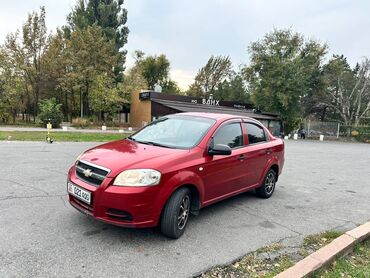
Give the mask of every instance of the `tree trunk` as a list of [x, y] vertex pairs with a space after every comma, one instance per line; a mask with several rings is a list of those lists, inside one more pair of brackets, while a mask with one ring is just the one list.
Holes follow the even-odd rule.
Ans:
[[68, 108], [68, 97], [67, 92], [63, 93], [65, 94], [65, 99], [63, 100], [65, 100], [64, 104], [65, 110], [64, 108], [65, 112], [64, 117], [68, 123], [68, 111], [69, 113]]
[[13, 116], [13, 124], [15, 124], [16, 120], [17, 110], [13, 109], [13, 114], [12, 112]]
[[[36, 122], [36, 118], [38, 114], [38, 110], [39, 94], [38, 90], [37, 88], [34, 95], [35, 97], [35, 99], [33, 107], [34, 107], [33, 112], [33, 121]], [[45, 119], [40, 119], [43, 120]]]
[[83, 107], [84, 109], [83, 103], [82, 90], [80, 86], [80, 116], [82, 119], [84, 114], [83, 111]]
[[76, 113], [75, 115], [76, 110], [75, 112], [76, 103], [73, 88], [70, 93], [71, 95], [71, 103], [70, 118], [72, 122], [72, 118], [78, 114]]
[[89, 116], [90, 115], [89, 106], [89, 97], [88, 99], [89, 91], [89, 84], [86, 80], [85, 84], [86, 88], [83, 95], [83, 102], [84, 114], [85, 116]]

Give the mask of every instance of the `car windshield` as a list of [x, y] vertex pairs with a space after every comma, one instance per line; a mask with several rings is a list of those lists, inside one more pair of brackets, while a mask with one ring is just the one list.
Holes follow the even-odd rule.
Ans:
[[141, 143], [172, 148], [191, 148], [198, 144], [199, 142], [215, 122], [215, 120], [203, 117], [185, 116], [173, 116], [161, 118], [155, 121], [128, 138]]

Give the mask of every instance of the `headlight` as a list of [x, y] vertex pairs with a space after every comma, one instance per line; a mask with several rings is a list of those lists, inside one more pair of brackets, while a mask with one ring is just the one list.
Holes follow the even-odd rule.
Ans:
[[127, 170], [120, 173], [115, 179], [113, 185], [120, 186], [150, 186], [159, 184], [161, 176], [161, 173], [158, 171], [150, 169], [134, 169], [130, 170]]

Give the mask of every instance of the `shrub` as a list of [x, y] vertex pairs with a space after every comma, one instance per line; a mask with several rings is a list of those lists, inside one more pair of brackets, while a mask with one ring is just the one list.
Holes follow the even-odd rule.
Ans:
[[72, 126], [76, 127], [83, 128], [90, 126], [90, 124], [91, 124], [89, 120], [84, 118], [76, 118], [72, 119]]
[[39, 106], [40, 112], [38, 116], [39, 120], [43, 123], [44, 127], [49, 121], [52, 123], [53, 127], [59, 127], [59, 126], [63, 119], [63, 114], [61, 110], [62, 104], [58, 104], [55, 98], [50, 98], [52, 99], [48, 99], [42, 100], [40, 101]]

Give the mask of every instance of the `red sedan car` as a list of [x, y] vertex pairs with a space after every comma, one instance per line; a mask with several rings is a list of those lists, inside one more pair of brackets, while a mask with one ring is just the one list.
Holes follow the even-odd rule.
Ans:
[[273, 194], [278, 177], [282, 170], [284, 162], [284, 144], [282, 140], [273, 136], [262, 124], [254, 119], [223, 114], [199, 113], [181, 113], [167, 116], [153, 122], [126, 139], [107, 143], [91, 149], [80, 155], [69, 171], [67, 187], [70, 204], [78, 210], [99, 220], [112, 224], [127, 227], [151, 227], [159, 225], [163, 234], [172, 238], [178, 238], [184, 233], [190, 213], [197, 215], [200, 208], [255, 188], [258, 197], [269, 198]]

